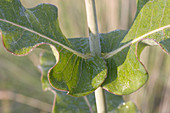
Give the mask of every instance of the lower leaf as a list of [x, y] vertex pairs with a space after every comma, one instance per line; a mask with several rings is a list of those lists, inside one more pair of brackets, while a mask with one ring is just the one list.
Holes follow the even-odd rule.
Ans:
[[[61, 56], [60, 60], [58, 62], [53, 69], [52, 68], [49, 74], [49, 80], [52, 86], [58, 90], [69, 91], [68, 94], [75, 96], [83, 96], [93, 92], [96, 89], [102, 84], [106, 77], [107, 70], [105, 62], [101, 57], [93, 57], [88, 59], [84, 59], [73, 54], [69, 54], [69, 56], [67, 52], [67, 56]], [[65, 53], [61, 54], [64, 55], [64, 54]]]
[[118, 108], [114, 110], [114, 113], [139, 113], [139, 112], [136, 106], [133, 102], [127, 102], [122, 104], [118, 107]]
[[87, 95], [89, 96], [81, 97], [74, 97], [70, 96], [63, 92], [56, 91], [55, 97], [54, 100], [53, 113], [92, 113], [89, 111], [96, 112], [95, 103], [95, 99], [93, 94]]
[[[124, 49], [113, 56], [109, 58], [105, 59], [108, 69], [107, 77], [103, 84], [102, 83], [103, 88], [110, 92], [115, 94], [118, 95], [126, 95], [131, 93], [134, 92], [145, 84], [148, 78], [148, 74], [145, 68], [142, 63], [141, 63], [137, 57], [136, 49], [136, 45], [134, 44]], [[127, 43], [121, 43], [121, 41], [126, 33], [125, 31], [118, 30], [110, 33], [104, 34], [101, 36], [103, 37], [101, 43], [102, 41], [102, 51], [103, 53], [108, 52], [112, 50], [114, 50]], [[143, 49], [141, 49], [140, 52], [138, 50], [138, 54], [140, 57], [140, 54]]]
[[148, 78], [148, 74], [146, 70], [139, 60], [140, 59], [137, 59], [135, 52], [135, 46], [137, 45], [133, 45], [129, 48], [127, 48], [108, 59], [106, 59], [107, 64], [108, 68], [108, 76], [103, 84], [103, 88], [115, 94], [120, 95], [126, 95], [131, 93], [135, 91], [141, 87], [145, 84]]

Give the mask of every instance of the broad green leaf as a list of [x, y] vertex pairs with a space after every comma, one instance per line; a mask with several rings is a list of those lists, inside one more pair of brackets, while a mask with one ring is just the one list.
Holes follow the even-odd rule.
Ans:
[[[169, 9], [167, 4], [169, 4], [170, 0], [157, 0], [153, 1], [150, 1], [142, 8], [140, 13], [138, 15], [131, 28], [125, 36], [125, 37], [120, 38], [120, 42], [115, 41], [117, 40], [116, 36], [113, 31], [113, 33], [104, 34], [103, 36], [105, 39], [105, 44], [102, 45], [103, 51], [103, 56], [106, 60], [107, 65], [108, 69], [108, 74], [103, 86], [106, 90], [115, 94], [122, 95], [129, 94], [135, 91], [141, 87], [145, 84], [148, 78], [148, 74], [143, 65], [140, 61], [140, 54], [144, 48], [145, 46], [158, 44], [169, 54], [170, 48], [169, 27], [170, 27], [168, 19], [170, 16], [168, 15], [168, 11]], [[143, 44], [141, 43], [137, 46], [134, 44], [144, 39]], [[113, 47], [109, 46], [105, 48], [106, 45], [112, 45]], [[138, 49], [135, 47], [141, 47]], [[110, 52], [112, 48], [113, 52]], [[116, 42], [118, 43], [116, 45], [115, 42]]]
[[[41, 79], [42, 81], [42, 85], [44, 90], [48, 90], [53, 92], [55, 97], [54, 96], [54, 100], [53, 113], [73, 113], [77, 112], [90, 113], [90, 107], [92, 111], [95, 111], [95, 103], [93, 94], [89, 95], [91, 96], [83, 97], [73, 97], [66, 94], [66, 92], [56, 91], [58, 90], [53, 89], [50, 85], [49, 81], [48, 80], [48, 72], [50, 68], [54, 65], [55, 65], [56, 61], [54, 56], [50, 48], [46, 47], [44, 48], [49, 50], [47, 51], [45, 50], [44, 52], [40, 54], [40, 67], [39, 67], [42, 73]], [[88, 106], [88, 105], [89, 104], [91, 105]]]
[[84, 59], [77, 56], [73, 54], [65, 54], [63, 50], [62, 53], [62, 54], [68, 56], [64, 58], [66, 59], [60, 59], [53, 69], [52, 68], [49, 74], [49, 79], [52, 86], [59, 90], [65, 90], [65, 91], [69, 90], [69, 94], [71, 95], [78, 96], [83, 96], [88, 94], [91, 93], [102, 84], [106, 77], [107, 70], [106, 68], [105, 61], [100, 57], [93, 57], [88, 59]]
[[[67, 52], [67, 56], [62, 62], [60, 57], [60, 59], [56, 66], [52, 69], [51, 70], [49, 74], [49, 79], [52, 86], [59, 90], [64, 90], [71, 89], [73, 90], [69, 90], [68, 94], [76, 96], [83, 96], [93, 92], [96, 88], [102, 84], [106, 77], [106, 75], [107, 71], [105, 62], [103, 59], [103, 58], [97, 56], [86, 59], [80, 58], [73, 54], [68, 54]], [[69, 39], [71, 44], [72, 44], [75, 49], [76, 50], [83, 53], [88, 51], [90, 50], [83, 50], [90, 47], [86, 46], [88, 43], [86, 39], [82, 38], [72, 38], [74, 39]], [[54, 54], [56, 53], [57, 54], [55, 50], [53, 48], [53, 52]], [[64, 51], [59, 51], [63, 54], [65, 54]], [[84, 45], [80, 45], [80, 44], [84, 43]], [[75, 43], [78, 42], [80, 43]]]
[[128, 102], [124, 103], [117, 108], [117, 109], [112, 112], [114, 113], [139, 113], [139, 112], [136, 106], [133, 102]]
[[[131, 93], [135, 91], [144, 85], [148, 78], [146, 70], [136, 57], [135, 52], [135, 46], [131, 46], [114, 55], [114, 56], [107, 59], [105, 59], [107, 64], [108, 70], [107, 77], [105, 80], [105, 81], [102, 86], [105, 89], [108, 91], [118, 95], [123, 95]], [[126, 31], [118, 30], [105, 34], [102, 34], [101, 37], [101, 44], [103, 54], [105, 53], [103, 52], [108, 52], [115, 49], [119, 48], [121, 46], [127, 44], [125, 43], [121, 43], [126, 33]]]
[[126, 95], [131, 93], [135, 91], [141, 87], [145, 84], [148, 78], [148, 74], [144, 67], [136, 56], [135, 51], [136, 47], [134, 46], [129, 47], [131, 48], [127, 48], [112, 57], [113, 58], [106, 59], [107, 65], [109, 66], [108, 69], [108, 76], [103, 84], [103, 87], [110, 92], [111, 92], [118, 95]]
[[112, 113], [112, 111], [113, 111], [119, 107], [122, 103], [124, 103], [123, 97], [121, 96], [115, 95], [106, 91], [105, 90], [105, 94], [107, 109], [108, 113]]
[[58, 17], [58, 11], [56, 7], [52, 5], [48, 4], [41, 4], [36, 7], [29, 9], [25, 9], [22, 5], [19, 0], [1, 0], [0, 5], [0, 31], [2, 32], [3, 42], [6, 49], [14, 54], [19, 55], [26, 55], [36, 47], [43, 44], [48, 44], [53, 48], [57, 63], [49, 73], [49, 78], [52, 86], [57, 89], [67, 91], [72, 95], [77, 96], [82, 96], [88, 94], [92, 92], [101, 85], [106, 77], [106, 67], [105, 62], [102, 58], [98, 57], [89, 57], [89, 55], [84, 55], [87, 53], [81, 53], [74, 50], [74, 46], [68, 41], [62, 33], [59, 26]]
[[91, 113], [91, 111], [96, 112], [95, 104], [95, 100], [94, 95], [93, 93], [87, 96], [83, 97], [73, 97], [66, 94], [67, 93], [57, 91], [54, 100], [55, 98], [54, 103], [55, 103], [53, 109], [53, 113]]
[[155, 0], [153, 1], [149, 1], [141, 10], [133, 24], [131, 28], [127, 34], [122, 42], [133, 41], [129, 44], [135, 43], [139, 41], [144, 39], [147, 40], [153, 40], [161, 46], [165, 51], [169, 53], [169, 42], [170, 44], [169, 37], [170, 22], [169, 20], [170, 16], [169, 13], [170, 7], [169, 9], [170, 0]]
[[[170, 0], [156, 0], [152, 1], [149, 1], [141, 10], [134, 22], [132, 26], [124, 38], [121, 42], [122, 43], [128, 43], [116, 49], [104, 56], [106, 58], [110, 57], [119, 52], [123, 49], [137, 42], [146, 39], [144, 40], [152, 40], [159, 44], [161, 46], [162, 46], [165, 51], [169, 53], [169, 38], [170, 20], [169, 22], [170, 15], [168, 14], [169, 10], [170, 10], [168, 5], [170, 2]], [[144, 41], [146, 42], [148, 41]], [[155, 46], [155, 43], [154, 44]]]
[[[60, 92], [52, 89], [49, 84], [48, 78], [47, 77], [48, 69], [50, 69], [55, 62], [56, 62], [54, 57], [51, 57], [52, 51], [51, 52], [49, 48], [49, 50], [42, 53], [41, 56], [41, 70], [43, 73], [43, 77], [42, 82], [43, 86], [47, 86], [45, 88], [54, 92], [55, 96], [53, 111], [55, 113], [63, 113], [61, 112], [68, 113], [66, 112], [71, 113], [89, 113], [92, 111], [95, 113], [96, 113], [96, 109], [94, 93], [92, 93], [89, 95], [85, 97], [77, 97], [79, 98], [72, 97], [68, 95], [64, 92]], [[105, 90], [105, 94], [107, 105], [107, 109], [109, 113], [112, 113], [113, 111], [118, 109], [118, 105], [119, 106], [123, 103], [124, 103], [122, 96], [118, 96], [110, 93], [106, 91]], [[77, 38], [75, 39], [69, 39], [72, 43], [72, 40], [76, 40], [74, 42], [80, 41], [80, 40], [84, 42], [86, 44], [88, 44], [88, 42], [87, 38]], [[88, 47], [87, 45], [86, 47]]]

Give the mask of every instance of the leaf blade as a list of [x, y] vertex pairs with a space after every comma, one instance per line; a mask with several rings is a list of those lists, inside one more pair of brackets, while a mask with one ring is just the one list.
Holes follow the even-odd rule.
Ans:
[[[119, 52], [113, 56], [107, 59], [105, 59], [108, 70], [107, 77], [102, 85], [103, 88], [108, 91], [114, 94], [119, 95], [125, 95], [131, 93], [135, 91], [141, 87], [145, 84], [148, 78], [148, 75], [146, 70], [141, 63], [137, 58], [135, 52], [136, 54], [136, 45], [133, 45], [133, 46], [126, 48]], [[102, 42], [101, 40], [102, 48], [102, 53], [111, 51], [111, 50], [115, 49], [115, 50], [123, 45], [126, 45], [126, 43], [121, 43], [121, 42], [126, 34], [126, 31], [121, 30], [117, 30], [112, 32], [100, 35], [102, 36]]]
[[[69, 42], [62, 33], [59, 27], [58, 16], [58, 10], [55, 6], [46, 4], [41, 4], [34, 8], [29, 9], [25, 9], [21, 4], [19, 0], [12, 0], [12, 3], [10, 3], [11, 7], [7, 9], [6, 8], [9, 4], [8, 2], [4, 0], [0, 5], [1, 5], [1, 9], [0, 22], [1, 22], [0, 26], [2, 34], [4, 44], [8, 50], [16, 54], [26, 54], [29, 50], [30, 52], [32, 47], [28, 48], [30, 46], [36, 46], [40, 44], [45, 43], [53, 44], [58, 46], [58, 45], [82, 57], [84, 57], [85, 56], [80, 53], [79, 53], [71, 48]], [[26, 42], [24, 46], [22, 46], [23, 42], [19, 43], [20, 38], [25, 38], [25, 34], [26, 36], [31, 38], [32, 36], [32, 40], [36, 41], [37, 38], [37, 42], [33, 42], [35, 43], [29, 46]], [[18, 37], [17, 33], [14, 33], [14, 29], [15, 30], [19, 32], [23, 32], [23, 34], [21, 33]], [[10, 44], [14, 44], [15, 50], [12, 48], [7, 48], [10, 47], [9, 42]], [[11, 30], [11, 33], [15, 34], [15, 38], [14, 36], [13, 38], [9, 32], [9, 30]], [[12, 37], [11, 41], [8, 39], [7, 41], [5, 37]], [[17, 48], [16, 42], [20, 47]], [[44, 39], [40, 40], [39, 39], [40, 37]], [[24, 48], [26, 44], [28, 47]], [[8, 12], [8, 15], [4, 14]], [[48, 14], [52, 13], [52, 15]], [[31, 40], [29, 40], [32, 44]], [[3, 16], [6, 15], [5, 17]]]
[[[138, 14], [138, 15], [131, 28], [126, 35], [119, 43], [119, 47], [113, 49], [113, 51], [109, 53], [104, 54], [104, 58], [106, 59], [107, 65], [111, 65], [114, 69], [115, 71], [109, 71], [112, 69], [108, 69], [108, 75], [108, 76], [103, 85], [104, 88], [109, 91], [115, 94], [122, 95], [129, 94], [135, 91], [141, 87], [145, 84], [148, 78], [148, 74], [147, 71], [143, 65], [140, 60], [140, 55], [142, 50], [149, 44], [149, 45], [153, 45], [157, 44], [162, 47], [167, 54], [169, 54], [170, 49], [169, 44], [170, 46], [169, 37], [169, 29], [170, 25], [168, 19], [169, 18], [168, 11], [169, 9], [167, 4], [169, 4], [170, 0], [157, 0], [155, 1], [150, 1], [146, 3], [142, 9], [138, 9], [142, 11]], [[139, 50], [135, 44], [135, 43], [141, 41], [146, 44], [143, 45], [139, 44], [138, 47], [140, 47]], [[111, 42], [107, 42], [106, 45], [112, 44]], [[152, 40], [157, 43], [150, 42], [148, 41]], [[161, 16], [157, 18], [158, 15], [162, 15]], [[103, 51], [107, 53], [107, 50]], [[112, 75], [110, 74], [109, 73], [112, 73]], [[118, 61], [120, 60], [121, 62]]]
[[[71, 53], [67, 54], [69, 53], [61, 52], [63, 53], [59, 55], [60, 59], [56, 65], [49, 71], [49, 79], [52, 86], [59, 90], [68, 91], [70, 92], [68, 94], [76, 96], [83, 96], [93, 92], [96, 89], [102, 84], [106, 77], [107, 70], [104, 59], [103, 58], [96, 56], [88, 59], [84, 59]], [[63, 57], [66, 56], [68, 57]]]
[[[71, 44], [69, 40], [67, 40], [61, 31], [58, 20], [58, 9], [54, 5], [46, 4], [41, 4], [33, 8], [29, 9], [25, 9], [22, 5], [19, 0], [11, 0], [9, 1], [5, 0], [1, 0], [0, 5], [0, 19], [0, 31], [2, 32], [3, 42], [7, 50], [17, 55], [25, 55], [32, 51], [35, 48], [40, 45], [45, 44], [50, 45], [53, 49], [54, 54], [56, 58], [56, 65], [50, 69], [53, 71], [60, 71], [61, 68], [62, 67], [67, 67], [67, 71], [63, 70], [64, 74], [63, 78], [66, 83], [60, 90], [66, 90], [70, 92], [73, 96], [77, 92], [72, 90], [79, 90], [79, 93], [84, 92], [82, 93], [88, 94], [94, 91], [98, 87], [102, 84], [106, 76], [106, 70], [105, 61], [101, 58], [97, 56], [96, 61], [93, 61], [95, 58], [90, 55], [84, 55], [87, 53], [83, 53], [76, 51], [75, 47]], [[83, 76], [86, 79], [84, 80], [89, 82], [83, 87], [87, 90], [85, 91], [81, 88], [76, 89], [71, 87], [77, 84], [79, 79], [82, 80]], [[73, 70], [81, 68], [81, 64], [85, 66], [87, 67], [81, 70], [81, 73], [76, 71], [72, 74], [66, 72], [73, 72]], [[93, 74], [93, 70], [89, 70], [91, 72], [84, 72], [88, 69], [87, 66], [91, 66], [95, 69]], [[53, 80], [55, 85], [58, 79], [63, 77], [58, 76]], [[49, 72], [51, 78], [52, 77], [55, 76], [55, 73]], [[81, 49], [80, 45], [77, 44], [77, 48]], [[70, 79], [70, 74], [75, 76]], [[100, 69], [95, 66], [101, 65]], [[76, 68], [71, 64], [76, 64]], [[84, 82], [78, 84], [81, 86]], [[60, 68], [55, 68], [59, 65]], [[60, 86], [54, 86], [57, 88]], [[78, 61], [84, 62], [82, 63]], [[78, 96], [82, 96], [81, 94]], [[97, 80], [97, 82], [94, 81]]]

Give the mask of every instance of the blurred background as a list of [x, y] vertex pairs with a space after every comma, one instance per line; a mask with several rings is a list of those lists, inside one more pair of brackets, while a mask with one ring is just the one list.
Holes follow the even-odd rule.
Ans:
[[[40, 52], [37, 49], [30, 54], [26, 56], [20, 57], [15, 56], [7, 52], [4, 48], [0, 40], [0, 113], [47, 113], [51, 111], [53, 99], [53, 94], [49, 92], [42, 91], [40, 79], [40, 73], [37, 68], [37, 66], [39, 63], [38, 57]], [[141, 113], [170, 113], [170, 107], [169, 109], [170, 101], [170, 57], [161, 51], [160, 47], [147, 47], [143, 52], [141, 57], [142, 61], [145, 65], [149, 73], [150, 77], [146, 85], [134, 93], [124, 97], [125, 100], [129, 100], [134, 101]], [[35, 6], [40, 3], [49, 3], [53, 4], [57, 6], [59, 10], [59, 16], [60, 26], [62, 30], [66, 37], [83, 37], [88, 36], [88, 32], [84, 0], [21, 0], [21, 1], [25, 7], [30, 8]], [[123, 29], [125, 30], [129, 28], [134, 18], [136, 10], [136, 0], [96, 0], [97, 16], [98, 20], [99, 32], [104, 33], [112, 31], [118, 29]]]

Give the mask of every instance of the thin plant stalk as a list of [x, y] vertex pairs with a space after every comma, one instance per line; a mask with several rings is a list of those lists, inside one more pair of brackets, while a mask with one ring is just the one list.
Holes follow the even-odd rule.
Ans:
[[85, 0], [86, 8], [87, 20], [89, 29], [89, 33], [90, 37], [89, 35], [90, 50], [92, 55], [94, 56], [96, 55], [101, 56], [101, 48], [99, 35], [98, 30], [97, 18], [96, 16], [95, 1], [93, 0]]
[[[97, 17], [96, 15], [95, 0], [85, 0], [86, 8], [87, 19], [89, 30], [89, 36], [90, 50], [92, 55], [94, 56], [96, 55], [101, 56], [101, 48], [99, 35], [98, 30]], [[97, 112], [100, 113], [107, 113], [107, 109], [106, 104], [104, 92], [102, 88], [103, 87], [98, 87], [100, 88], [96, 89], [95, 94], [96, 103], [97, 107]]]

